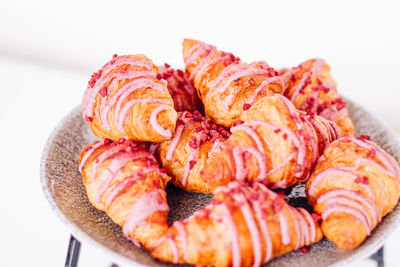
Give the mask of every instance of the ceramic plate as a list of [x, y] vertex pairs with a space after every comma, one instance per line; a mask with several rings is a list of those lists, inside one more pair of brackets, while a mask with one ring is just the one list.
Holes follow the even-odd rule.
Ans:
[[[82, 119], [80, 106], [78, 106], [62, 120], [50, 136], [42, 154], [41, 167], [41, 181], [44, 193], [54, 211], [58, 216], [69, 228], [72, 233], [78, 240], [90, 243], [110, 255], [115, 262], [125, 265], [168, 266], [174, 265], [155, 260], [144, 249], [138, 248], [124, 238], [120, 227], [112, 222], [104, 213], [95, 209], [88, 201], [78, 168], [78, 157], [82, 148], [87, 144], [97, 139], [92, 133], [86, 122]], [[386, 239], [394, 230], [400, 219], [400, 204], [391, 213], [387, 215], [363, 244], [355, 250], [343, 251], [336, 249], [335, 245], [325, 239], [310, 247], [309, 253], [303, 253], [295, 251], [275, 259], [268, 263], [268, 266], [330, 266], [345, 265], [357, 259], [368, 257], [381, 247]], [[370, 135], [372, 139], [399, 161], [400, 157], [400, 147], [395, 136], [391, 133], [374, 117], [353, 102], [348, 101], [348, 109], [356, 126], [357, 135], [364, 134]], [[187, 217], [196, 210], [206, 205], [210, 199], [211, 195], [189, 193], [169, 185], [167, 188], [168, 202], [171, 208], [169, 216], [170, 222]], [[307, 206], [303, 185], [299, 185], [287, 191], [288, 195], [287, 200], [295, 206]], [[186, 200], [187, 204], [182, 204], [182, 199]]]

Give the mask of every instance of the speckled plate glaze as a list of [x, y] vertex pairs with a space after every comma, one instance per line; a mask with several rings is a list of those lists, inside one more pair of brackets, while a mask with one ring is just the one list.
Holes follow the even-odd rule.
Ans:
[[[82, 119], [80, 106], [78, 106], [60, 122], [49, 138], [42, 155], [41, 164], [41, 180], [43, 191], [51, 206], [60, 219], [68, 226], [74, 236], [81, 241], [90, 243], [111, 256], [115, 262], [128, 266], [133, 265], [156, 266], [173, 266], [173, 264], [157, 261], [144, 249], [138, 248], [124, 238], [120, 227], [112, 222], [104, 213], [95, 209], [88, 201], [78, 168], [77, 162], [80, 151], [87, 144], [97, 139], [92, 133], [86, 122]], [[391, 213], [386, 216], [373, 232], [371, 236], [358, 248], [350, 251], [343, 251], [336, 249], [335, 245], [325, 239], [310, 247], [309, 253], [304, 254], [298, 251], [292, 252], [273, 260], [266, 265], [271, 266], [341, 266], [360, 258], [368, 257], [382, 246], [385, 240], [395, 228], [400, 220], [400, 204]], [[363, 109], [352, 102], [348, 100], [348, 108], [357, 130], [357, 135], [362, 134], [370, 135], [372, 139], [399, 161], [400, 157], [400, 147], [395, 136], [388, 131], [379, 121]], [[169, 216], [169, 221], [185, 218], [198, 209], [206, 205], [210, 199], [211, 195], [189, 193], [169, 185], [167, 189], [168, 201], [171, 208]], [[287, 190], [287, 200], [295, 206], [307, 206], [304, 190], [304, 185], [301, 184]], [[186, 199], [187, 204], [183, 205], [181, 200]]]

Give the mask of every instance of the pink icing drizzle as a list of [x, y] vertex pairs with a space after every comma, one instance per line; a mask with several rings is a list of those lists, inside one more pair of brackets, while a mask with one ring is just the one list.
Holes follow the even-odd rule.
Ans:
[[104, 141], [96, 143], [94, 146], [93, 145], [91, 149], [86, 152], [82, 159], [80, 164], [79, 165], [79, 171], [82, 172], [82, 170], [87, 160], [90, 156], [91, 154], [92, 156], [92, 153], [100, 147], [104, 145]]
[[220, 207], [224, 210], [225, 216], [223, 217], [225, 222], [227, 223], [228, 228], [230, 235], [232, 239], [232, 249], [233, 267], [240, 267], [241, 263], [241, 251], [239, 242], [239, 238], [237, 229], [231, 213], [227, 206], [225, 204], [221, 204]]
[[[103, 87], [104, 83], [116, 77], [120, 76], [120, 73], [114, 73], [109, 76], [108, 75], [111, 70], [119, 66], [127, 64], [135, 66], [142, 67], [148, 70], [152, 70], [153, 66], [150, 62], [144, 60], [140, 60], [126, 56], [121, 56], [112, 60], [105, 65], [101, 69], [101, 76], [96, 82], [93, 87], [93, 88], [88, 85], [83, 98], [83, 114], [89, 117], [93, 117], [93, 107], [95, 102], [95, 98], [99, 92]], [[131, 73], [131, 70], [128, 70], [127, 73]], [[155, 75], [155, 73], [152, 74]]]
[[[105, 129], [109, 130], [110, 126], [108, 120], [108, 114], [111, 108], [117, 103], [118, 108], [116, 108], [116, 114], [118, 113], [123, 102], [129, 95], [138, 89], [143, 88], [150, 88], [162, 92], [166, 92], [166, 88], [163, 85], [148, 78], [141, 78], [132, 80], [127, 83], [123, 86], [113, 95], [111, 97], [108, 101], [102, 101], [100, 109], [101, 118], [101, 122]], [[144, 75], [139, 71], [136, 77]], [[131, 78], [135, 78], [133, 75]], [[117, 102], [118, 99], [118, 104]]]
[[250, 127], [247, 126], [243, 124], [236, 126], [231, 128], [231, 133], [233, 133], [239, 130], [245, 131], [249, 136], [253, 139], [257, 146], [257, 148], [261, 153], [265, 154], [265, 152], [263, 144], [257, 133]]
[[311, 234], [310, 239], [307, 243], [308, 244], [309, 244], [316, 241], [316, 229], [315, 224], [311, 216], [308, 211], [307, 211], [303, 208], [298, 208], [299, 211], [303, 214], [306, 219], [308, 223]]
[[176, 243], [170, 238], [166, 238], [166, 239], [169, 243], [172, 250], [173, 256], [174, 257], [173, 262], [175, 264], [177, 264], [179, 259], [178, 249]]
[[206, 55], [193, 69], [189, 77], [190, 80], [192, 80], [195, 75], [197, 76], [198, 71], [202, 66], [208, 62], [211, 57], [215, 55], [216, 49], [213, 47], [211, 47], [208, 51], [207, 57]]
[[294, 224], [295, 228], [295, 233], [296, 243], [295, 248], [299, 248], [301, 243], [303, 242], [302, 237], [302, 232], [300, 229], [298, 214], [297, 215], [296, 210], [291, 207], [288, 207], [288, 210], [291, 216], [293, 224]]
[[109, 174], [107, 178], [99, 187], [96, 193], [94, 198], [95, 202], [100, 203], [102, 197], [104, 193], [107, 189], [109, 185], [114, 178], [118, 171], [125, 166], [128, 162], [132, 160], [132, 158], [130, 154], [126, 153], [125, 155], [125, 153], [123, 154], [112, 159], [112, 160], [107, 170]]
[[189, 162], [195, 160], [200, 150], [200, 144], [201, 143], [197, 142], [197, 147], [198, 148], [194, 149], [191, 148], [187, 161], [187, 165], [186, 163], [184, 174], [182, 180], [182, 185], [186, 186], [190, 170], [190, 166]]
[[253, 267], [260, 266], [261, 264], [261, 244], [260, 235], [256, 224], [251, 210], [245, 197], [241, 194], [234, 194], [233, 196], [235, 200], [239, 202], [243, 202], [243, 205], [240, 205], [240, 208], [245, 220], [246, 224], [251, 236], [252, 240], [253, 247], [254, 259]]
[[255, 101], [257, 96], [262, 89], [265, 89], [263, 88], [271, 83], [279, 81], [283, 88], [283, 83], [281, 77], [279, 76], [275, 76], [266, 79], [256, 88], [250, 97], [247, 103], [251, 105], [254, 104]]
[[184, 260], [187, 261], [188, 257], [188, 251], [187, 236], [186, 231], [182, 223], [178, 221], [176, 221], [175, 220], [174, 225], [178, 232], [179, 236], [180, 239], [182, 244], [184, 257]]
[[258, 201], [253, 201], [252, 204], [254, 210], [256, 215], [257, 220], [259, 224], [266, 243], [266, 255], [264, 261], [265, 262], [269, 261], [272, 257], [272, 242], [271, 238], [266, 221], [265, 221], [262, 210]]
[[205, 63], [204, 64], [197, 72], [196, 76], [195, 77], [195, 81], [198, 82], [198, 81], [206, 69], [207, 68], [210, 66], [217, 64], [217, 63], [226, 60], [224, 59], [229, 59], [229, 56], [225, 55], [227, 56], [220, 56], [213, 59]]
[[[233, 81], [246, 76], [255, 75], [265, 75], [269, 74], [269, 70], [263, 69], [251, 68], [253, 67], [255, 63], [251, 63], [253, 64], [245, 65], [235, 65], [239, 67], [233, 68], [232, 67], [231, 73], [227, 74], [225, 74], [226, 76], [225, 77], [229, 75], [226, 80], [217, 86], [217, 84], [212, 87], [212, 90], [210, 87], [210, 91], [216, 89], [218, 87], [217, 92], [221, 94], [225, 92], [226, 89]], [[219, 78], [217, 77], [216, 81]]]
[[157, 120], [157, 115], [161, 112], [170, 109], [170, 107], [168, 106], [163, 106], [163, 105], [155, 108], [152, 113], [150, 119], [150, 123], [155, 131], [159, 134], [167, 138], [171, 138], [172, 136], [172, 132], [169, 130], [165, 129], [159, 124]]
[[[370, 216], [364, 206], [353, 200], [349, 198], [345, 197], [337, 196], [339, 197], [331, 197], [325, 200], [324, 202], [327, 206], [332, 205], [339, 203], [357, 210], [361, 213], [366, 220], [369, 227], [370, 228], [374, 227], [373, 226], [373, 223]], [[373, 218], [375, 222], [375, 220], [377, 218]]]
[[178, 125], [175, 132], [173, 139], [172, 139], [165, 158], [166, 160], [171, 161], [173, 158], [174, 153], [177, 146], [180, 140], [185, 126], [183, 125]]
[[131, 183], [141, 177], [141, 176], [139, 172], [135, 172], [132, 176], [126, 178], [118, 184], [113, 187], [110, 192], [107, 196], [106, 201], [106, 207], [108, 208], [111, 203], [114, 199], [116, 195], [117, 195], [129, 185], [127, 184], [133, 184]]
[[131, 208], [125, 223], [123, 227], [123, 232], [126, 236], [130, 233], [134, 231], [138, 224], [154, 213], [160, 211], [169, 211], [169, 207], [161, 196], [161, 195], [165, 195], [165, 191], [161, 190], [162, 189], [158, 189], [153, 191], [145, 193], [144, 195], [139, 198]]
[[220, 74], [213, 80], [210, 82], [209, 86], [209, 90], [206, 96], [206, 99], [210, 94], [210, 93], [216, 89], [218, 85], [223, 79], [228, 77], [234, 74], [235, 73], [239, 72], [245, 68], [247, 66], [243, 63], [233, 63], [235, 64], [231, 64], [222, 70]]
[[[309, 186], [308, 193], [311, 197], [315, 196], [316, 187], [321, 181], [322, 180], [327, 177], [329, 178], [331, 174], [338, 174], [349, 177], [355, 180], [356, 178], [357, 180], [358, 176], [354, 174], [344, 170], [342, 170], [338, 168], [329, 168], [325, 170], [316, 175]], [[374, 199], [374, 195], [369, 185], [359, 183], [356, 185], [363, 187], [363, 188], [369, 195], [371, 199]]]
[[[372, 220], [374, 224], [377, 224], [380, 220], [379, 211], [375, 203], [369, 199], [364, 197], [360, 194], [358, 194], [355, 192], [351, 190], [343, 189], [335, 189], [323, 194], [319, 196], [317, 200], [317, 204], [321, 204], [325, 202], [328, 204], [330, 203], [326, 202], [330, 199], [335, 199], [339, 197], [340, 196], [344, 196], [358, 201], [362, 203], [366, 206], [368, 211], [372, 212]], [[362, 209], [366, 209], [365, 208], [361, 206]]]
[[92, 173], [91, 180], [94, 181], [97, 173], [97, 170], [100, 164], [101, 164], [110, 157], [126, 148], [124, 144], [118, 144], [114, 146], [109, 148], [110, 149], [105, 150], [100, 154], [98, 156], [92, 166]]
[[249, 147], [237, 146], [233, 148], [233, 155], [235, 164], [236, 174], [236, 179], [239, 180], [243, 180], [246, 178], [248, 171], [244, 166], [244, 164], [243, 153], [247, 152], [248, 153], [255, 157], [258, 163], [259, 167], [259, 175], [255, 178], [258, 180], [262, 180], [266, 178], [266, 164], [264, 155], [259, 152], [258, 150], [253, 147]]
[[168, 105], [170, 103], [167, 101], [162, 99], [158, 99], [151, 98], [147, 99], [132, 99], [130, 100], [125, 104], [117, 118], [118, 118], [117, 122], [117, 126], [119, 130], [123, 133], [125, 133], [125, 131], [123, 127], [123, 124], [128, 114], [128, 113], [132, 106], [138, 103], [160, 103]]
[[190, 64], [201, 56], [206, 52], [214, 48], [213, 46], [205, 43], [199, 42], [190, 48], [187, 52], [184, 57], [185, 64], [188, 65]]
[[311, 77], [312, 73], [310, 72], [305, 73], [304, 75], [299, 82], [294, 91], [290, 99], [293, 103], [294, 102], [299, 93], [301, 88], [302, 88], [305, 83], [306, 80], [310, 77]]
[[364, 148], [370, 150], [374, 149], [376, 151], [376, 155], [392, 174], [391, 176], [398, 178], [396, 179], [400, 179], [400, 167], [394, 158], [388, 154], [388, 153], [383, 150], [373, 142], [368, 140], [363, 141], [351, 136], [347, 136], [340, 139], [343, 140], [350, 140], [355, 143], [359, 146]]
[[291, 239], [290, 236], [289, 227], [286, 215], [284, 213], [283, 209], [277, 213], [279, 218], [280, 227], [281, 233], [281, 240], [282, 244], [287, 245], [289, 245]]
[[351, 215], [360, 221], [367, 231], [368, 236], [371, 230], [367, 222], [362, 213], [348, 206], [339, 204], [330, 204], [332, 205], [328, 205], [322, 214], [322, 219], [325, 220], [330, 215], [333, 213], [341, 212], [346, 213]]
[[[273, 130], [277, 130], [278, 129], [282, 131], [288, 135], [288, 136], [292, 141], [294, 145], [298, 150], [297, 163], [298, 165], [303, 166], [305, 161], [306, 155], [305, 150], [305, 146], [304, 142], [301, 142], [299, 138], [293, 131], [286, 127], [280, 128], [267, 122], [259, 121], [250, 121], [243, 124], [241, 125], [252, 126], [259, 126], [259, 125], [270, 128]], [[300, 177], [302, 175], [303, 171], [304, 170], [301, 170], [296, 173], [295, 174], [296, 177]]]

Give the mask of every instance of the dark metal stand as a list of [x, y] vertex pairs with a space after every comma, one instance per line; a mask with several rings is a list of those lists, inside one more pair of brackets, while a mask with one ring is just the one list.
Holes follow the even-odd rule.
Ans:
[[377, 265], [377, 267], [384, 267], [384, 248], [383, 246], [369, 258], [371, 259], [375, 261], [376, 261]]
[[[70, 236], [69, 244], [68, 248], [66, 260], [65, 265], [65, 267], [77, 267], [78, 265], [78, 263], [80, 252], [81, 243], [71, 235]], [[112, 267], [118, 267], [118, 265], [114, 263], [113, 263], [109, 266]]]
[[65, 267], [76, 267], [78, 262], [80, 251], [80, 247], [81, 245], [79, 241], [77, 240], [71, 235], [70, 237], [67, 255], [65, 265]]
[[[79, 241], [77, 240], [71, 235], [70, 237], [67, 255], [66, 260], [65, 267], [77, 267], [80, 251], [80, 247], [81, 245]], [[371, 256], [370, 255], [370, 259], [374, 260], [377, 264], [377, 267], [384, 267], [384, 247], [381, 247], [380, 249]], [[118, 265], [114, 263], [112, 263], [110, 267], [118, 267]]]

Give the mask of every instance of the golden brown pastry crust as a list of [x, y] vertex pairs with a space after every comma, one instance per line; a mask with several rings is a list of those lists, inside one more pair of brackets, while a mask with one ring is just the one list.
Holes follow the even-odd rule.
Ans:
[[400, 194], [399, 180], [400, 176], [400, 168], [397, 162], [387, 153], [380, 148], [373, 142], [368, 140], [364, 137], [358, 138], [346, 136], [330, 144], [321, 157], [306, 185], [307, 196], [310, 204], [314, 205], [314, 211], [322, 216], [322, 231], [327, 238], [336, 244], [339, 249], [351, 249], [360, 245], [385, 215], [397, 205]]
[[256, 183], [252, 186], [244, 185], [237, 182], [233, 182], [225, 187], [219, 188], [208, 206], [195, 212], [192, 216], [182, 221], [176, 221], [167, 232], [159, 241], [159, 245], [154, 248], [151, 255], [162, 260], [177, 263], [187, 263], [199, 265], [228, 266], [259, 266], [275, 257], [318, 241], [323, 237], [318, 225], [307, 211], [301, 208], [294, 208], [287, 204], [282, 196], [271, 191], [261, 184]]
[[175, 129], [176, 118], [177, 114], [173, 107], [173, 101], [167, 89], [165, 80], [157, 78], [158, 69], [148, 57], [141, 55], [115, 56], [112, 60], [105, 65], [97, 72], [93, 74], [83, 97], [83, 115], [85, 119], [89, 124], [94, 134], [102, 138], [108, 138], [115, 140], [128, 137], [135, 141], [150, 141], [159, 142], [171, 138]]
[[217, 50], [214, 46], [198, 41], [189, 39], [185, 39], [183, 43], [183, 54], [186, 66], [186, 70], [196, 89], [198, 94], [204, 105], [206, 115], [214, 122], [225, 127], [231, 127], [235, 121], [240, 119], [244, 111], [256, 101], [264, 96], [282, 92], [282, 82], [277, 72], [265, 62], [261, 61], [248, 64], [243, 62], [238, 58], [229, 53]]
[[168, 140], [160, 143], [159, 154], [161, 164], [172, 178], [171, 182], [175, 185], [182, 188], [187, 191], [202, 193], [211, 193], [216, 188], [199, 178], [201, 170], [205, 168], [210, 153], [219, 143], [224, 141], [229, 136], [229, 132], [225, 129], [212, 123], [204, 117], [197, 111], [192, 112], [178, 112], [178, 117], [176, 131], [172, 140]]
[[349, 135], [354, 135], [354, 126], [345, 107], [346, 103], [339, 95], [336, 89], [337, 85], [330, 75], [330, 67], [323, 59], [309, 59], [295, 68], [280, 71], [284, 85], [283, 94], [293, 102], [296, 108], [311, 113], [315, 113], [329, 120], [333, 121], [339, 126], [342, 136]]
[[97, 209], [104, 211], [116, 223], [122, 227], [123, 234], [135, 244], [142, 245], [147, 249], [152, 249], [156, 240], [167, 231], [168, 227], [167, 217], [169, 209], [166, 198], [165, 187], [170, 178], [158, 168], [158, 164], [154, 157], [140, 144], [124, 139], [114, 142], [106, 138], [105, 140], [87, 145], [82, 151], [79, 157], [79, 167], [89, 200]]
[[339, 137], [335, 124], [317, 116], [310, 116], [296, 110], [291, 102], [281, 95], [277, 95], [260, 99], [244, 114], [242, 122], [231, 129], [232, 134], [227, 141], [221, 144], [219, 149], [210, 154], [209, 160], [200, 174], [201, 178], [215, 188], [219, 186], [224, 185], [233, 180], [257, 181], [262, 182], [272, 188], [285, 188], [306, 180], [316, 160], [326, 145]]

